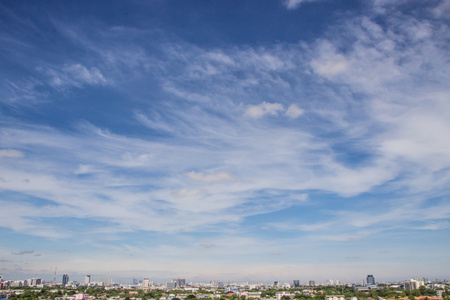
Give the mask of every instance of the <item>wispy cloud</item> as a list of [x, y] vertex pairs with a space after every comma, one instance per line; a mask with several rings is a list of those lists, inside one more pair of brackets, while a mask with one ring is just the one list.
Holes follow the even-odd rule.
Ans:
[[261, 104], [248, 106], [245, 112], [245, 115], [252, 118], [259, 118], [264, 116], [265, 115], [278, 115], [280, 111], [284, 111], [284, 108], [282, 104], [278, 103], [274, 103], [262, 102]]
[[215, 247], [216, 245], [212, 243], [201, 243], [200, 246], [204, 248], [209, 249]]
[[320, 0], [282, 0], [284, 5], [286, 6], [286, 8], [291, 10], [293, 9], [297, 9], [301, 4], [309, 2], [313, 2], [322, 1]]
[[[112, 253], [131, 253], [137, 256], [162, 254], [167, 261], [182, 250], [195, 256], [194, 262], [185, 262], [180, 268], [187, 270], [204, 259], [213, 261], [218, 253], [244, 261], [247, 254], [267, 259], [271, 253], [287, 260], [300, 250], [319, 256], [301, 240], [318, 246], [365, 242], [387, 232], [414, 230], [418, 232], [448, 230], [449, 207], [446, 201], [450, 179], [449, 71], [446, 38], [448, 34], [444, 25], [388, 9], [389, 4], [377, 2], [380, 10], [340, 21], [312, 42], [204, 47], [173, 36], [136, 28], [99, 26], [87, 32], [83, 26], [60, 24], [60, 34], [88, 55], [66, 58], [58, 62], [44, 58], [21, 79], [7, 78], [9, 99], [35, 104], [62, 98], [67, 106], [59, 104], [53, 108], [59, 112], [70, 111], [79, 96], [93, 105], [81, 113], [52, 117], [43, 110], [53, 103], [40, 107], [43, 118], [18, 120], [20, 113], [0, 122], [1, 208], [8, 212], [0, 221], [0, 226], [22, 234], [87, 244], [98, 232], [115, 243], [96, 243], [94, 247], [111, 249]], [[127, 235], [151, 234], [154, 245], [145, 244], [142, 251]], [[255, 266], [255, 270], [283, 272], [269, 262], [262, 267]], [[295, 9], [308, 1], [284, 1], [287, 9]], [[342, 262], [359, 261], [359, 257], [339, 252]], [[131, 259], [120, 263], [119, 268], [128, 269], [127, 262], [139, 269], [139, 261]], [[4, 250], [6, 254], [25, 255], [35, 252]], [[100, 96], [88, 93], [91, 87], [101, 87]], [[77, 257], [82, 266], [89, 266], [89, 262]], [[199, 246], [204, 254], [212, 257], [198, 257]], [[442, 1], [428, 9], [447, 5]], [[165, 268], [163, 259], [155, 268]], [[224, 264], [224, 270], [231, 272], [233, 268]], [[261, 239], [250, 238], [257, 232]]]
[[44, 70], [50, 76], [49, 83], [51, 87], [58, 88], [64, 88], [69, 86], [80, 87], [83, 85], [94, 85], [103, 84], [107, 83], [107, 82], [102, 73], [95, 67], [87, 68], [80, 64], [74, 64], [70, 65], [64, 66], [59, 70], [53, 69]]
[[34, 251], [30, 250], [22, 250], [24, 251], [12, 252], [11, 253], [11, 254], [16, 255], [21, 255], [34, 254]]
[[20, 158], [24, 156], [22, 152], [20, 151], [15, 150], [11, 149], [3, 149], [1, 150], [0, 151], [0, 158], [6, 157], [9, 158]]
[[208, 183], [218, 182], [225, 181], [231, 181], [235, 180], [235, 176], [227, 172], [219, 172], [211, 174], [205, 174], [198, 172], [192, 171], [188, 173], [187, 172], [187, 177], [195, 181], [198, 181]]

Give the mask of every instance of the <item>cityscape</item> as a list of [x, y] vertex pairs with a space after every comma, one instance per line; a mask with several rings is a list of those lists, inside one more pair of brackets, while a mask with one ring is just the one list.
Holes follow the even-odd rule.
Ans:
[[[166, 283], [156, 283], [147, 278], [140, 280], [134, 278], [132, 283], [122, 284], [117, 284], [109, 277], [105, 283], [104, 277], [94, 281], [91, 275], [85, 275], [84, 282], [70, 281], [69, 274], [63, 274], [61, 282], [56, 282], [56, 277], [50, 283], [38, 278], [22, 280], [4, 280], [0, 274], [0, 291], [1, 299], [20, 299], [24, 297], [36, 297], [40, 295], [39, 299], [68, 300], [99, 299], [144, 299], [167, 300], [180, 299], [271, 299], [282, 300], [297, 299], [348, 300], [367, 299], [382, 299], [435, 300], [448, 299], [450, 284], [444, 279], [431, 281], [425, 278], [413, 278], [408, 280], [396, 282], [376, 282], [374, 275], [369, 275], [360, 283], [344, 283], [337, 280], [328, 280], [323, 283], [316, 283], [313, 279], [303, 283], [298, 279], [288, 283], [277, 282], [269, 283], [247, 282], [242, 283], [222, 282], [213, 280], [208, 283], [189, 283], [183, 278], [174, 279]], [[42, 296], [46, 293], [46, 297]]]

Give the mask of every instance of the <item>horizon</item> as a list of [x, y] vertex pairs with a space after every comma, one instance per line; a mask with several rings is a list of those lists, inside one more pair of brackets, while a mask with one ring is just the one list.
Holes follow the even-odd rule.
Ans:
[[306, 276], [319, 282], [332, 278], [353, 283], [369, 274], [386, 283], [401, 278], [450, 278], [450, 65], [450, 0], [368, 0], [238, 0], [216, 1], [191, 0], [75, 1], [4, 1], [0, 2], [0, 240], [0, 273], [9, 277], [37, 274], [53, 276], [55, 267], [65, 274], [102, 274], [114, 278], [188, 278], [192, 281], [283, 281]]
[[[63, 274], [56, 276], [56, 281], [53, 281], [54, 274], [50, 276], [48, 273], [47, 278], [53, 276], [50, 280], [43, 277], [37, 276], [33, 277], [16, 279], [8, 279], [3, 277], [3, 281], [18, 281], [36, 278], [44, 280], [45, 284], [59, 284], [62, 279], [63, 275], [69, 275], [69, 282], [79, 282], [82, 286], [86, 276], [91, 276], [91, 283], [98, 283], [103, 282], [106, 286], [111, 279], [112, 284], [135, 285], [132, 281], [136, 280], [140, 285], [144, 279], [147, 279], [154, 284], [159, 285], [163, 285], [174, 280], [174, 278], [167, 278], [164, 280], [160, 281], [145, 277], [127, 277], [119, 278], [115, 281], [113, 277], [98, 275], [92, 275], [88, 274], [84, 275], [74, 275], [75, 279], [74, 280], [70, 274]], [[314, 282], [314, 287], [350, 284], [360, 284], [362, 285], [367, 284], [366, 281], [367, 277], [366, 277], [359, 281], [353, 281], [343, 282], [336, 278], [334, 279], [329, 279], [322, 281], [316, 281], [313, 279], [309, 279], [305, 281], [298, 279], [292, 279], [284, 281], [275, 279], [271, 281], [254, 281], [250, 280], [246, 281], [232, 281], [234, 280], [223, 281], [215, 279], [200, 281], [190, 281], [185, 278], [181, 278], [186, 280], [186, 285], [206, 284], [210, 284], [213, 282], [223, 283], [224, 286], [232, 284], [245, 284], [268, 285], [272, 285], [277, 281], [281, 286], [287, 283], [292, 284], [294, 281], [299, 280], [300, 286], [309, 286], [310, 281]], [[381, 281], [375, 280], [375, 284], [380, 284], [399, 283], [407, 281], [411, 279], [425, 279], [429, 282], [447, 282], [447, 279], [439, 279], [437, 278], [433, 279], [421, 277], [412, 278], [390, 281]], [[61, 280], [57, 280], [60, 276]], [[330, 283], [331, 280], [334, 283]]]

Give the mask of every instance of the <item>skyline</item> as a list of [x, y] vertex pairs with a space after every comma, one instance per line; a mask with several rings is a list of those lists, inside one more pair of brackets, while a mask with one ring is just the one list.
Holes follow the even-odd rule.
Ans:
[[215, 1], [138, 0], [132, 1], [58, 2], [4, 1], [0, 2], [0, 209], [0, 255], [0, 274], [12, 278], [44, 273], [52, 278], [55, 265], [62, 274], [101, 274], [115, 278], [148, 277], [154, 281], [188, 277], [192, 282], [214, 280], [258, 281], [302, 279], [322, 282], [330, 278], [353, 283], [371, 273], [381, 282], [420, 277], [450, 279], [450, 129], [449, 0], [423, 2], [408, 0], [386, 1], [325, 0]]
[[297, 285], [317, 287], [322, 286], [338, 286], [352, 284], [356, 286], [365, 286], [394, 283], [409, 282], [413, 280], [422, 281], [426, 284], [429, 283], [444, 283], [448, 280], [436, 278], [432, 280], [425, 278], [415, 278], [400, 280], [389, 282], [380, 282], [376, 280], [373, 275], [369, 275], [360, 282], [342, 282], [338, 279], [329, 279], [323, 282], [316, 282], [312, 279], [303, 281], [298, 279], [292, 279], [285, 282], [276, 280], [261, 282], [263, 281], [248, 281], [244, 282], [232, 281], [225, 282], [215, 279], [199, 282], [190, 282], [183, 278], [168, 279], [164, 282], [156, 282], [148, 278], [138, 278], [134, 277], [126, 278], [120, 278], [117, 283], [113, 278], [100, 275], [96, 278], [89, 274], [83, 276], [77, 275], [75, 279], [70, 278], [69, 274], [63, 274], [53, 275], [54, 277], [50, 280], [42, 278], [31, 278], [11, 279], [3, 278], [0, 273], [0, 281], [7, 282], [28, 281], [28, 285], [24, 286], [30, 286], [30, 280], [39, 280], [39, 285], [43, 279], [42, 284], [59, 284], [61, 280], [62, 285], [71, 284], [95, 286], [114, 285], [116, 284], [135, 285], [149, 284], [157, 286], [175, 282], [181, 282], [178, 287], [201, 285], [219, 285], [219, 286], [240, 284], [261, 285], [275, 285], [281, 287], [289, 284], [296, 287]]

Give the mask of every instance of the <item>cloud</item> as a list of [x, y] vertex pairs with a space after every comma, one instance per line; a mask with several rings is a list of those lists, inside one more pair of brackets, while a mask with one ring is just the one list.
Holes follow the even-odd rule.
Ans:
[[327, 78], [331, 78], [347, 71], [350, 67], [348, 61], [343, 54], [338, 53], [332, 44], [327, 41], [323, 41], [319, 44], [318, 51], [318, 57], [312, 60], [310, 64], [314, 72]]
[[49, 69], [45, 71], [50, 77], [50, 85], [56, 88], [67, 87], [80, 87], [83, 85], [102, 85], [107, 83], [107, 81], [104, 77], [100, 70], [95, 67], [87, 68], [80, 64], [73, 64], [62, 67], [60, 70], [56, 69]]
[[250, 105], [246, 108], [245, 113], [245, 115], [251, 118], [256, 118], [254, 119], [260, 118], [266, 115], [274, 115], [272, 116], [278, 115], [279, 112], [284, 111], [284, 108], [282, 104], [278, 103], [269, 103], [264, 101], [260, 104], [256, 105]]
[[422, 226], [416, 227], [417, 229], [424, 230], [440, 230], [450, 228], [450, 222], [446, 221], [441, 221], [443, 222], [431, 222]]
[[16, 255], [23, 255], [32, 254], [36, 252], [29, 250], [22, 250], [24, 251], [12, 252], [11, 253], [11, 254]]
[[198, 181], [208, 183], [231, 181], [235, 180], [235, 176], [227, 172], [219, 172], [211, 174], [205, 174], [198, 172], [192, 171], [188, 173], [187, 172], [187, 177], [195, 181]]
[[82, 164], [80, 165], [79, 165], [78, 169], [74, 171], [74, 174], [79, 175], [91, 173], [96, 171], [95, 170], [91, 165]]
[[249, 105], [246, 109], [244, 115], [250, 118], [257, 119], [267, 115], [278, 116], [282, 111], [288, 118], [295, 119], [304, 114], [304, 110], [299, 108], [296, 104], [292, 104], [286, 109], [282, 104], [278, 103], [274, 103], [262, 102], [261, 104], [255, 105]]
[[304, 111], [303, 109], [300, 109], [297, 105], [293, 104], [291, 104], [288, 108], [285, 113], [289, 118], [294, 119], [298, 118], [299, 116], [303, 115]]
[[[319, 256], [317, 249], [309, 250], [306, 242], [324, 245], [379, 237], [384, 232], [396, 232], [401, 228], [431, 230], [442, 230], [448, 227], [449, 209], [445, 199], [450, 181], [448, 80], [444, 29], [432, 23], [409, 17], [401, 12], [391, 12], [379, 26], [372, 16], [350, 18], [338, 23], [313, 44], [289, 44], [255, 47], [203, 48], [178, 40], [153, 40], [156, 51], [150, 53], [143, 44], [134, 44], [154, 36], [123, 28], [112, 33], [104, 28], [91, 30], [91, 38], [84, 37], [78, 45], [91, 54], [89, 60], [44, 67], [40, 72], [45, 75], [29, 84], [30, 93], [44, 90], [54, 98], [55, 91], [78, 87], [99, 85], [121, 95], [131, 110], [124, 109], [124, 119], [104, 120], [101, 127], [79, 123], [68, 131], [35, 124], [32, 120], [2, 120], [1, 145], [9, 149], [27, 149], [27, 156], [19, 160], [2, 159], [1, 190], [15, 196], [1, 197], [0, 206], [9, 213], [1, 221], [1, 226], [24, 234], [79, 241], [100, 235], [129, 242], [127, 234], [145, 231], [151, 232], [154, 238], [146, 251], [170, 259], [186, 248], [166, 244], [185, 244], [188, 232], [198, 234], [198, 239], [189, 240], [194, 255], [199, 246], [222, 245], [213, 250], [222, 251], [223, 240], [212, 237], [228, 235], [229, 251], [236, 245], [241, 252], [257, 257], [280, 252], [275, 244], [284, 245], [283, 254], [303, 252]], [[258, 223], [254, 226], [265, 238], [259, 241], [249, 239], [248, 221], [273, 220], [265, 227]], [[266, 116], [295, 119], [295, 122], [253, 122]], [[113, 42], [134, 34], [133, 41], [122, 47], [108, 46]], [[242, 99], [277, 99], [277, 102], [249, 103]], [[289, 211], [298, 218], [285, 222], [285, 213]], [[209, 265], [209, 259], [220, 265], [210, 256], [196, 261]], [[283, 238], [281, 231], [296, 237], [291, 240]], [[279, 269], [268, 262], [266, 272]], [[0, 157], [15, 157], [7, 149]], [[21, 82], [10, 80], [19, 92]], [[417, 230], [418, 240], [428, 231]], [[301, 4], [297, 1], [291, 1], [291, 9]], [[179, 267], [188, 271], [188, 262]], [[117, 268], [129, 269], [125, 262]], [[243, 238], [235, 242], [235, 237], [242, 233]], [[83, 266], [92, 267], [90, 262], [84, 261]], [[300, 118], [307, 111], [307, 118]]]
[[182, 190], [174, 191], [173, 190], [172, 194], [177, 197], [190, 197], [203, 195], [207, 194], [208, 191], [204, 189], [190, 189], [192, 190], [186, 189], [180, 189]]
[[200, 246], [206, 249], [209, 249], [215, 247], [216, 245], [212, 243], [201, 243]]
[[15, 158], [20, 158], [24, 156], [22, 152], [20, 151], [15, 150], [11, 149], [3, 149], [1, 150], [0, 151], [0, 158], [4, 157]]
[[286, 6], [286, 8], [291, 10], [294, 9], [298, 8], [301, 4], [309, 2], [317, 2], [322, 0], [282, 0], [284, 5]]

